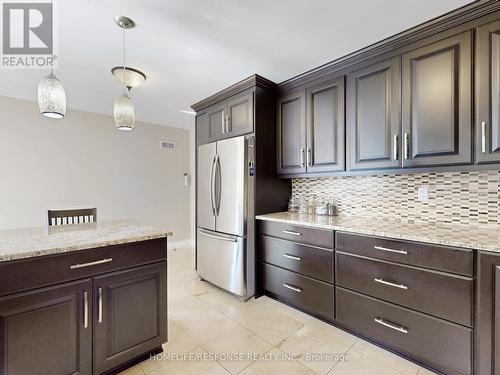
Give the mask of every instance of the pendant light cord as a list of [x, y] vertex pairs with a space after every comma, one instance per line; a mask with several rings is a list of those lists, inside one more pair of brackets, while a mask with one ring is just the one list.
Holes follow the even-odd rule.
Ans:
[[125, 56], [126, 58], [125, 51], [126, 46], [125, 41], [125, 33], [126, 31], [124, 27], [123, 30], [123, 77], [124, 93], [126, 96], [126, 63]]
[[55, 57], [54, 52], [54, 18], [55, 14], [54, 9], [53, 0], [51, 0], [50, 5], [51, 3], [51, 9], [52, 13], [51, 18], [51, 32], [52, 52], [51, 71], [51, 75], [53, 75], [54, 57]]

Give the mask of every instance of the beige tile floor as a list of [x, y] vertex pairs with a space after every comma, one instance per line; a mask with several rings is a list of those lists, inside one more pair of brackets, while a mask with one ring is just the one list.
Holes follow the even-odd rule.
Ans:
[[[199, 279], [194, 269], [194, 249], [169, 250], [168, 290], [169, 330], [169, 341], [164, 346], [165, 354], [173, 356], [146, 360], [121, 374], [126, 375], [165, 375], [169, 374], [196, 375], [226, 375], [230, 374], [255, 375], [428, 375], [433, 373], [367, 342], [269, 298], [263, 297], [242, 303], [227, 293]], [[227, 355], [232, 353], [245, 355], [237, 360], [228, 360]], [[309, 353], [329, 355], [329, 358], [311, 358]], [[182, 354], [189, 354], [190, 358], [178, 358]], [[253, 358], [247, 358], [246, 353], [252, 354]]]

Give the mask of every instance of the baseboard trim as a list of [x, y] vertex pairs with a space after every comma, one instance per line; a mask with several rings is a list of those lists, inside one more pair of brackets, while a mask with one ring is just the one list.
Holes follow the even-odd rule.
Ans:
[[168, 249], [170, 250], [183, 248], [190, 247], [194, 247], [195, 244], [193, 239], [187, 239], [189, 240], [176, 241], [168, 242]]

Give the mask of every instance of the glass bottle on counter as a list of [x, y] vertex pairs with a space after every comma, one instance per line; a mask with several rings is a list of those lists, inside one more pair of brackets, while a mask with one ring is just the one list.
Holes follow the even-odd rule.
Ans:
[[307, 208], [308, 206], [307, 213], [311, 215], [317, 214], [316, 213], [316, 199], [313, 197], [311, 197], [308, 202]]
[[303, 196], [302, 195], [299, 199], [299, 213], [303, 214], [307, 214], [308, 212], [308, 203], [307, 199]]
[[325, 199], [323, 198], [319, 198], [316, 203], [315, 212], [316, 215], [327, 215], [327, 203]]
[[288, 207], [288, 211], [292, 213], [294, 213], [299, 212], [300, 204], [299, 199], [295, 197], [291, 196], [289, 200]]

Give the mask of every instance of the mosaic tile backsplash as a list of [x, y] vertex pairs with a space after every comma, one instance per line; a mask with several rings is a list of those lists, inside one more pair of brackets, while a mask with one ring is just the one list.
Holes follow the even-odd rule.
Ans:
[[[465, 224], [474, 225], [485, 224], [496, 225], [500, 224], [500, 170], [486, 171], [454, 172], [363, 176], [306, 178], [292, 179], [292, 193], [295, 198], [304, 197], [308, 199], [313, 197], [322, 198], [333, 201], [337, 208], [338, 215], [362, 216], [384, 218], [418, 223], [421, 222], [445, 224]], [[418, 200], [418, 189], [422, 186], [427, 186], [429, 195], [428, 202], [422, 202]]]

